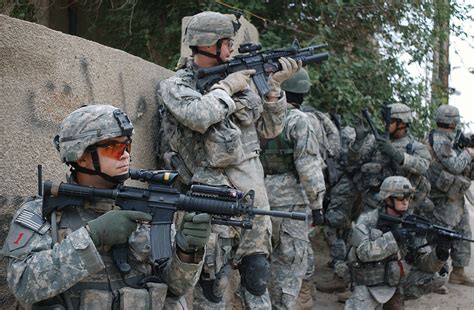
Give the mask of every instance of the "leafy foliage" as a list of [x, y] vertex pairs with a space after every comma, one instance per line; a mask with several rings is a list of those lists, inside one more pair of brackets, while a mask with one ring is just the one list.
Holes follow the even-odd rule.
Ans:
[[[173, 70], [179, 57], [181, 33], [181, 19], [204, 10], [212, 10], [229, 13], [229, 8], [238, 9], [259, 29], [261, 42], [266, 49], [289, 46], [295, 37], [304, 46], [325, 42], [329, 45], [330, 60], [319, 66], [310, 66], [309, 73], [314, 84], [306, 101], [324, 111], [340, 113], [345, 124], [354, 124], [360, 120], [360, 110], [366, 106], [375, 116], [384, 102], [403, 102], [412, 108], [417, 116], [412, 128], [417, 136], [421, 136], [428, 131], [434, 111], [441, 102], [429, 97], [426, 76], [415, 79], [407, 72], [407, 63], [431, 63], [434, 48], [440, 38], [448, 35], [445, 29], [433, 27], [436, 23], [448, 22], [454, 17], [458, 20], [473, 19], [472, 6], [456, 1], [443, 0], [391, 1], [371, 0], [303, 1], [269, 0], [252, 1], [246, 0], [206, 1], [199, 0], [191, 1], [178, 0], [172, 1], [157, 0], [153, 1], [125, 0], [95, 1], [82, 0], [78, 2], [96, 17], [90, 22], [89, 32], [82, 36], [125, 51]], [[460, 27], [450, 22], [451, 32], [459, 36], [465, 35]], [[30, 13], [23, 6], [22, 13], [17, 13], [17, 17], [27, 19]]]

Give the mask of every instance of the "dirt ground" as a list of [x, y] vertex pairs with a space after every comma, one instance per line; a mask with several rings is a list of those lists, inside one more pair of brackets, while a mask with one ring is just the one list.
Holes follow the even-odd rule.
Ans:
[[[448, 283], [449, 294], [445, 295], [432, 294], [424, 296], [417, 300], [406, 301], [406, 309], [428, 309], [433, 310], [450, 309], [474, 309], [474, 287], [462, 286]], [[319, 250], [315, 252], [316, 262], [316, 270], [314, 279], [319, 281], [329, 280], [332, 275], [332, 270], [325, 266], [329, 258], [328, 249], [323, 239], [321, 234], [316, 232], [312, 239], [315, 249]], [[337, 294], [330, 294], [321, 292], [314, 289], [313, 294], [314, 305], [313, 309], [335, 310], [344, 309], [344, 304], [337, 302]], [[6, 285], [5, 259], [0, 260], [0, 309], [13, 309], [14, 300]], [[4, 217], [0, 219], [3, 242], [10, 221], [9, 217]], [[467, 269], [468, 274], [474, 278], [474, 250], [471, 257], [471, 264]], [[474, 207], [469, 204], [470, 216], [470, 221], [473, 232], [474, 230]], [[234, 303], [227, 309], [240, 309], [239, 302], [234, 299]], [[16, 202], [12, 205], [17, 205], [20, 203]]]
[[[416, 300], [410, 300], [405, 303], [406, 309], [425, 309], [436, 310], [447, 309], [451, 310], [464, 309], [474, 309], [474, 287], [470, 287], [466, 286], [448, 283], [449, 294], [445, 295], [431, 294], [423, 296]], [[316, 260], [316, 276], [323, 280], [328, 280], [332, 277], [331, 269], [325, 266], [328, 261], [329, 254], [328, 249], [320, 233], [313, 238], [314, 248], [320, 250], [315, 254]], [[313, 295], [314, 304], [313, 309], [335, 310], [344, 308], [344, 304], [338, 303], [336, 294], [329, 294], [314, 290]], [[471, 264], [466, 270], [471, 277], [474, 277], [474, 249], [471, 254]], [[474, 207], [468, 203], [470, 214], [470, 222], [472, 231], [474, 231]]]

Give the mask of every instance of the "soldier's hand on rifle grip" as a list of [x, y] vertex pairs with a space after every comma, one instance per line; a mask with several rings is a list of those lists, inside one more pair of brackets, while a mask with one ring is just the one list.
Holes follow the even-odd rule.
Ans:
[[242, 91], [247, 88], [250, 82], [251, 76], [256, 73], [256, 69], [250, 69], [248, 70], [244, 70], [235, 72], [230, 74], [224, 79], [215, 84], [211, 88], [211, 90], [217, 89], [221, 89], [228, 93], [231, 96], [236, 93]]
[[380, 151], [382, 153], [391, 158], [394, 162], [398, 164], [402, 164], [404, 159], [404, 154], [400, 151], [395, 148], [389, 140], [381, 137], [377, 139], [377, 144]]
[[323, 209], [315, 209], [317, 210], [312, 210], [312, 226], [320, 226], [324, 224], [324, 218]]
[[96, 246], [105, 246], [103, 245], [111, 246], [117, 244], [121, 244], [126, 242], [133, 231], [137, 230], [137, 221], [146, 221], [148, 222], [152, 220], [152, 215], [143, 212], [127, 210], [112, 210], [87, 223], [88, 230], [92, 240]]
[[268, 82], [268, 86], [270, 90], [268, 96], [271, 97], [280, 97], [281, 89], [281, 83], [290, 78], [303, 66], [301, 60], [297, 61], [291, 58], [281, 57], [278, 62], [281, 64], [282, 68], [281, 70], [270, 75]]
[[180, 229], [176, 235], [176, 243], [179, 249], [185, 253], [192, 253], [197, 251], [203, 248], [208, 242], [211, 230], [211, 218], [209, 214], [203, 213], [198, 214], [192, 213], [188, 213], [184, 216], [182, 224]]

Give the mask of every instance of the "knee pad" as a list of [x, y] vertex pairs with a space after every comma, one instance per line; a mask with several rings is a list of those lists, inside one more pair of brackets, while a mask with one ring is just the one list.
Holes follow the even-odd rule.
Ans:
[[226, 289], [230, 280], [232, 269], [231, 265], [227, 264], [222, 267], [220, 271], [216, 274], [215, 279], [208, 279], [202, 276], [203, 274], [202, 272], [199, 280], [199, 284], [202, 288], [203, 294], [209, 301], [216, 303], [220, 303], [222, 300]]
[[347, 253], [345, 241], [341, 239], [337, 239], [331, 244], [330, 245], [330, 254], [333, 259], [343, 261], [345, 260], [346, 254]]
[[239, 267], [239, 271], [241, 276], [241, 284], [252, 294], [256, 296], [260, 296], [264, 294], [266, 290], [269, 281], [270, 271], [270, 265], [265, 255], [258, 254], [244, 257]]

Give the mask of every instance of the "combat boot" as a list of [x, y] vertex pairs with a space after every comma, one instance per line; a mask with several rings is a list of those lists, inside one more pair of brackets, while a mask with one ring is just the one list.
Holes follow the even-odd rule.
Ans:
[[347, 290], [347, 291], [340, 293], [337, 294], [338, 302], [343, 303], [344, 303], [351, 297], [352, 293], [350, 290]]
[[317, 281], [316, 286], [317, 289], [322, 292], [329, 293], [340, 292], [344, 292], [348, 290], [348, 283], [342, 278], [335, 275], [334, 275], [332, 279], [328, 281]]
[[308, 310], [312, 309], [313, 305], [313, 301], [312, 292], [314, 285], [311, 281], [305, 280], [303, 280], [301, 288], [297, 299], [295, 305], [294, 309], [297, 310]]
[[383, 309], [386, 310], [403, 310], [405, 309], [403, 296], [397, 291], [389, 301], [383, 305]]
[[444, 285], [442, 285], [442, 286], [434, 290], [433, 292], [437, 294], [444, 295], [448, 294], [449, 293], [449, 289]]
[[470, 286], [474, 286], [474, 280], [468, 276], [465, 272], [464, 267], [453, 267], [453, 269], [450, 275], [449, 279], [449, 283], [465, 285]]

